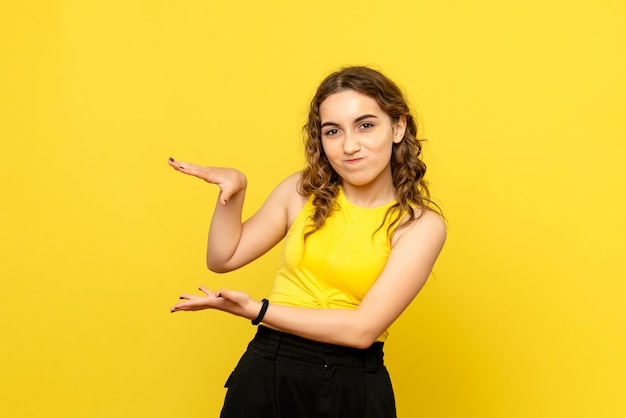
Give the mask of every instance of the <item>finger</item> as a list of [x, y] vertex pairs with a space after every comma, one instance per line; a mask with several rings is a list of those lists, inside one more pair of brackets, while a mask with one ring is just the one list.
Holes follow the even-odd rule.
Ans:
[[174, 305], [171, 309], [170, 307], [170, 312], [173, 313], [178, 311], [185, 310], [183, 305], [181, 303]]
[[190, 300], [197, 297], [196, 295], [188, 294], [181, 294], [179, 298], [180, 299]]
[[177, 161], [170, 157], [168, 160], [168, 164], [173, 168], [178, 171], [183, 173], [197, 176], [201, 171], [204, 167], [198, 165], [186, 162], [181, 161]]
[[220, 185], [220, 191], [219, 200], [222, 206], [226, 206], [229, 199], [230, 199], [231, 195], [231, 193], [229, 192], [224, 192]]
[[177, 161], [170, 157], [168, 160], [168, 165], [169, 165], [174, 168], [174, 169], [179, 170], [187, 164], [179, 161]]
[[215, 293], [206, 287], [201, 285], [198, 289], [204, 293], [208, 296], [211, 296]]
[[182, 162], [175, 162], [173, 166], [176, 170], [182, 173], [192, 175], [197, 175], [198, 170], [198, 166], [195, 165], [190, 163]]
[[220, 289], [215, 292], [216, 297], [221, 298], [223, 298], [229, 300], [233, 300], [233, 296], [234, 292], [230, 290], [226, 289]]
[[211, 169], [212, 168], [184, 162], [177, 162], [173, 167], [181, 173], [195, 177], [203, 180], [209, 183], [213, 184], [217, 184], [217, 180], [213, 178]]
[[198, 299], [198, 296], [190, 295], [192, 299], [182, 301], [173, 306], [170, 310], [172, 313], [178, 311], [191, 311], [195, 310], [194, 307], [195, 300]]

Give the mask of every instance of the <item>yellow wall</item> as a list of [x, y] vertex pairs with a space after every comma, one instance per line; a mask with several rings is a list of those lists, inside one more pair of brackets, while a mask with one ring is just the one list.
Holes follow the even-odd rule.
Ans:
[[165, 163], [169, 156], [208, 164], [236, 166], [249, 175], [247, 214], [254, 210], [279, 180], [302, 166], [300, 135], [308, 101], [322, 76], [344, 64], [367, 64], [383, 70], [405, 88], [423, 120], [432, 189], [449, 219], [449, 240], [431, 281], [393, 329], [386, 351], [396, 391], [400, 417], [482, 418], [577, 417], [609, 418], [626, 417], [626, 215], [625, 185], [626, 4], [623, 0], [423, 1], [214, 2], [210, 1], [0, 1], [1, 254], [0, 259], [0, 416], [12, 418], [213, 417], [221, 407], [224, 381], [255, 329], [247, 321], [215, 312], [169, 315], [178, 294], [200, 285], [245, 289], [258, 298], [268, 294], [278, 251], [239, 271], [222, 277], [204, 270], [204, 242], [217, 190], [172, 172]]

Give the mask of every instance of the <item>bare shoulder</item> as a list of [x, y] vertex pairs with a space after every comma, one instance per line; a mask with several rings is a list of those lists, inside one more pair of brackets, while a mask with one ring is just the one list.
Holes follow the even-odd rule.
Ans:
[[430, 209], [424, 209], [419, 217], [404, 227], [399, 229], [394, 235], [392, 241], [392, 247], [401, 242], [407, 244], [429, 244], [437, 248], [441, 249], [445, 241], [447, 233], [446, 223], [440, 214]]
[[287, 177], [278, 184], [272, 193], [280, 195], [283, 198], [290, 199], [294, 199], [298, 194], [298, 184], [300, 177], [301, 172], [296, 172]]
[[298, 191], [298, 186], [301, 176], [301, 172], [297, 172], [290, 175], [278, 184], [272, 193], [272, 197], [280, 201], [280, 205], [284, 208], [287, 218], [287, 224], [290, 225], [304, 206], [307, 200], [307, 196], [302, 196]]
[[293, 191], [297, 191], [297, 185], [301, 177], [301, 171], [300, 171], [293, 173], [285, 178], [281, 183], [279, 183], [278, 187], [284, 187], [293, 188]]

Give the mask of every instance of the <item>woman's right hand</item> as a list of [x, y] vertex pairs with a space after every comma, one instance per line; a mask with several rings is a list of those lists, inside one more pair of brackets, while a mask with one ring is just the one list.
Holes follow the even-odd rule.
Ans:
[[199, 290], [205, 294], [201, 296], [190, 294], [184, 294], [180, 295], [181, 302], [173, 306], [170, 310], [172, 313], [180, 311], [195, 311], [209, 309], [214, 309], [250, 319], [254, 319], [260, 309], [260, 302], [253, 300], [246, 292], [222, 289], [214, 292], [204, 286], [200, 286]]
[[219, 203], [225, 206], [228, 200], [237, 193], [245, 189], [247, 185], [247, 180], [244, 174], [236, 169], [228, 168], [202, 166], [186, 162], [176, 161], [172, 158], [169, 158], [168, 163], [174, 169], [184, 174], [199, 178], [209, 183], [218, 185], [220, 189]]

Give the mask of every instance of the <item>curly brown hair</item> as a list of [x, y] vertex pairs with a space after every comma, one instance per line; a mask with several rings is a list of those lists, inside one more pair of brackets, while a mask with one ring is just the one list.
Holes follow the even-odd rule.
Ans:
[[420, 217], [426, 207], [438, 207], [430, 199], [427, 183], [424, 179], [426, 165], [420, 158], [423, 140], [417, 138], [417, 123], [411, 112], [402, 92], [396, 84], [381, 73], [371, 68], [360, 66], [353, 66], [344, 68], [329, 75], [320, 85], [311, 102], [307, 122], [303, 128], [307, 166], [303, 171], [300, 179], [298, 191], [304, 196], [313, 195], [314, 213], [311, 217], [312, 227], [305, 235], [307, 237], [322, 227], [328, 217], [337, 209], [336, 199], [342, 180], [329, 163], [322, 146], [321, 133], [320, 104], [330, 95], [346, 90], [353, 90], [375, 99], [381, 109], [389, 115], [395, 124], [401, 117], [406, 117], [406, 129], [403, 139], [398, 143], [393, 144], [391, 160], [392, 179], [395, 190], [396, 203], [387, 211], [386, 218], [394, 216], [387, 233], [391, 234], [393, 226], [401, 227]]

